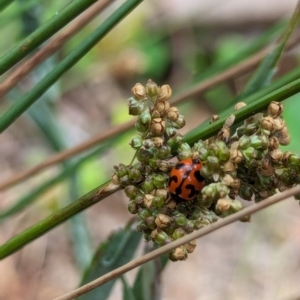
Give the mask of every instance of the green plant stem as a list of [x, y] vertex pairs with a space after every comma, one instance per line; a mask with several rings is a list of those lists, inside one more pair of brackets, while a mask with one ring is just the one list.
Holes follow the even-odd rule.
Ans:
[[68, 5], [64, 8], [58, 13], [53, 16], [48, 22], [41, 26], [31, 34], [24, 40], [19, 43], [4, 55], [0, 59], [0, 76], [4, 73], [17, 63], [33, 50], [39, 46], [71, 21], [98, 0], [75, 0]]
[[[278, 82], [256, 93], [251, 95], [246, 98], [241, 100], [248, 105], [237, 111], [232, 111], [232, 108], [225, 110], [220, 116], [221, 118], [217, 121], [211, 124], [208, 122], [203, 123], [191, 131], [183, 138], [183, 142], [187, 142], [191, 145], [198, 141], [199, 139], [204, 140], [212, 136], [217, 134], [222, 127], [224, 123], [227, 118], [231, 113], [235, 115], [235, 124], [263, 110], [267, 108], [268, 104], [272, 101], [282, 101], [300, 92], [300, 79], [298, 79], [293, 81], [282, 86], [282, 81], [278, 80]], [[293, 78], [299, 73], [300, 69], [298, 69], [284, 79], [286, 82], [289, 78]], [[275, 91], [274, 86], [280, 86]]]
[[59, 77], [72, 67], [77, 62], [111, 30], [119, 22], [140, 3], [144, 0], [128, 0], [118, 9], [100, 26], [74, 50], [62, 61], [46, 76], [28, 93], [20, 99], [18, 103], [11, 107], [0, 119], [0, 133], [4, 131], [8, 127], [37, 100], [48, 89], [59, 79]]
[[0, 247], [0, 259], [2, 259], [18, 250], [24, 246], [28, 243], [34, 240], [68, 219], [81, 211], [102, 200], [106, 197], [120, 189], [117, 186], [102, 193], [99, 192], [102, 188], [107, 186], [111, 182], [107, 182], [93, 190], [72, 203], [59, 211], [51, 215], [45, 219], [28, 228], [18, 235], [11, 239], [6, 243]]
[[0, 0], [0, 12], [3, 10], [15, 0]]

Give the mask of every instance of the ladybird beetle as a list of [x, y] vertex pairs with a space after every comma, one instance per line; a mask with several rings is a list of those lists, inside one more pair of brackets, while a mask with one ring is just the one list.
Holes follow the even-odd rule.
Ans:
[[191, 200], [195, 198], [204, 186], [204, 178], [201, 176], [200, 171], [202, 167], [200, 160], [196, 159], [187, 158], [182, 160], [177, 163], [175, 167], [171, 170], [169, 179], [168, 188], [170, 192], [175, 198], [179, 198], [185, 200]]

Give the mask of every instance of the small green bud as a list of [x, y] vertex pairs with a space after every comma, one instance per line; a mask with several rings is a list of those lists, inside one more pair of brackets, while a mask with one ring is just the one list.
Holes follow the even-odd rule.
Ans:
[[245, 160], [249, 162], [250, 161], [257, 158], [258, 154], [257, 150], [252, 147], [248, 147], [246, 150], [242, 151], [243, 157], [244, 155]]
[[164, 204], [164, 199], [162, 197], [156, 196], [152, 199], [152, 205], [156, 207], [161, 208]]
[[300, 164], [300, 159], [298, 155], [296, 154], [291, 154], [290, 156], [289, 154], [288, 161], [289, 165], [294, 166], [298, 166], [299, 168]]
[[252, 201], [253, 192], [252, 188], [250, 186], [242, 185], [239, 191], [239, 195], [242, 199], [250, 201], [251, 199]]
[[159, 89], [156, 83], [154, 82], [150, 79], [147, 81], [146, 88], [146, 92], [149, 98], [153, 100], [155, 100], [156, 99], [158, 95]]
[[137, 183], [143, 180], [143, 176], [142, 176], [140, 171], [134, 168], [128, 171], [128, 177], [132, 182]]
[[152, 181], [148, 179], [146, 179], [142, 184], [142, 188], [145, 193], [149, 193], [153, 191], [155, 188], [155, 187]]
[[145, 126], [138, 122], [136, 122], [135, 125], [135, 127], [138, 133], [141, 134], [142, 134], [148, 131], [149, 130], [149, 126]]
[[200, 148], [198, 152], [199, 152], [199, 159], [202, 161], [206, 161], [207, 158], [209, 154], [209, 152], [206, 148], [202, 147], [204, 148]]
[[172, 126], [166, 126], [166, 132], [165, 130], [166, 135], [170, 138], [171, 137], [175, 137], [177, 134], [177, 130]]
[[209, 220], [205, 218], [203, 218], [201, 217], [194, 221], [194, 226], [196, 230], [200, 229], [210, 224]]
[[138, 213], [139, 218], [142, 220], [144, 220], [148, 217], [152, 216], [152, 214], [150, 210], [146, 209], [141, 209]]
[[132, 185], [128, 185], [130, 186], [126, 186], [124, 189], [124, 191], [127, 197], [132, 200], [138, 195], [139, 191], [140, 190], [136, 187]]
[[132, 214], [136, 214], [138, 212], [138, 208], [136, 203], [134, 201], [130, 201], [128, 204], [128, 208], [127, 206], [129, 212]]
[[250, 135], [254, 134], [258, 129], [258, 125], [255, 121], [254, 123], [250, 123], [246, 125], [245, 130], [245, 134]]
[[186, 224], [187, 220], [185, 215], [181, 213], [177, 213], [179, 214], [176, 214], [173, 218], [176, 224], [179, 224], [177, 225], [182, 226]]
[[174, 240], [176, 240], [186, 235], [186, 234], [185, 230], [180, 227], [178, 228], [176, 228], [173, 233], [172, 236]]
[[148, 216], [150, 217], [146, 217], [144, 221], [145, 224], [149, 229], [154, 230], [156, 228], [155, 217], [153, 216]]
[[182, 226], [184, 230], [188, 233], [189, 233], [193, 232], [195, 228], [194, 221], [192, 220], [187, 220], [187, 223], [186, 221], [185, 225]]
[[169, 158], [171, 151], [170, 147], [168, 145], [164, 145], [162, 146], [158, 149], [157, 149], [156, 153], [156, 157], [160, 159], [165, 159]]
[[127, 168], [124, 164], [120, 163], [119, 165], [115, 166], [114, 167], [114, 168], [116, 172], [115, 172], [118, 177], [121, 177], [127, 175], [128, 171], [127, 172]]
[[215, 156], [208, 156], [206, 161], [206, 165], [210, 170], [214, 170], [218, 169], [220, 165], [219, 163], [219, 159]]
[[239, 149], [243, 150], [249, 147], [251, 143], [250, 137], [248, 136], [247, 136], [243, 135], [245, 136], [240, 137], [238, 147]]
[[167, 178], [161, 174], [155, 174], [152, 179], [155, 187], [157, 188], [161, 188], [165, 187], [167, 180]]
[[137, 156], [137, 158], [140, 162], [145, 163], [147, 164], [150, 158], [151, 159], [153, 156], [153, 151], [150, 149], [146, 149], [142, 148], [138, 151]]
[[129, 111], [129, 115], [137, 116], [141, 114], [146, 108], [146, 103], [145, 105], [144, 101], [139, 101], [133, 98], [130, 98], [128, 101]]
[[138, 116], [137, 122], [141, 124], [142, 126], [147, 127], [150, 125], [151, 121], [151, 116], [148, 110], [145, 111]]
[[140, 137], [136, 137], [132, 139], [129, 145], [134, 149], [138, 149], [143, 145], [143, 141]]
[[165, 231], [160, 231], [160, 233], [159, 231], [155, 237], [155, 242], [160, 245], [164, 245], [165, 244], [167, 239], [168, 239], [168, 237], [167, 233], [163, 232]]

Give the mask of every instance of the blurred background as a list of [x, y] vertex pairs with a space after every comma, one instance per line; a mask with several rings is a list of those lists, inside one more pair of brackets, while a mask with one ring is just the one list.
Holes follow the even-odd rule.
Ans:
[[[34, 105], [0, 136], [0, 149], [1, 181], [6, 179], [45, 160], [55, 153], [74, 146], [98, 134], [132, 119], [128, 114], [127, 100], [131, 95], [130, 91], [136, 82], [144, 84], [150, 78], [159, 85], [169, 84], [176, 95], [198, 82], [221, 72], [276, 40], [284, 28], [284, 23], [292, 14], [298, 1], [292, 0], [252, 0], [205, 0], [201, 1], [157, 0], [144, 2], [69, 71]], [[198, 240], [196, 249], [185, 262], [168, 263], [161, 277], [161, 299], [203, 299], [207, 300], [230, 299], [270, 299], [291, 300], [300, 299], [300, 232], [300, 208], [298, 202], [290, 199], [254, 215], [250, 223], [236, 223]], [[51, 299], [78, 287], [82, 274], [98, 245], [107, 238], [112, 231], [123, 227], [132, 217], [127, 210], [127, 200], [122, 192], [118, 192], [50, 232], [0, 263], [0, 300], [24, 300]], [[48, 169], [19, 184], [0, 192], [0, 210], [5, 211], [20, 201], [26, 203], [26, 209], [0, 221], [0, 243], [4, 242], [24, 229], [70, 203], [110, 178], [113, 171], [113, 165], [120, 163], [129, 164], [134, 153], [128, 145], [135, 132], [130, 130], [103, 144], [54, 167]], [[0, 56], [4, 54], [13, 46], [61, 10], [67, 4], [62, 1], [17, 0], [0, 13]], [[188, 123], [181, 133], [185, 133], [228, 106], [242, 89], [249, 78], [250, 72], [211, 89], [200, 96], [188, 99], [178, 107]], [[1, 115], [76, 47], [120, 5], [121, 1], [116, 1], [79, 32], [56, 53], [42, 64], [16, 86], [13, 90], [0, 100]], [[290, 131], [292, 143], [283, 149], [300, 153], [299, 122], [300, 102], [299, 95], [285, 101], [284, 115]], [[283, 55], [278, 68], [277, 78], [299, 66], [299, 48], [295, 47]], [[122, 299], [121, 282], [116, 283], [109, 299]], [[136, 269], [126, 275], [131, 284]], [[138, 255], [142, 254], [144, 246], [142, 241]], [[8, 76], [9, 72], [1, 77], [1, 82]]]

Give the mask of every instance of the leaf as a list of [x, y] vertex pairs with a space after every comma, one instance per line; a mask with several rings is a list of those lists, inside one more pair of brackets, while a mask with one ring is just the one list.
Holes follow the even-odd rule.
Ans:
[[[123, 276], [121, 276], [121, 280], [123, 285], [123, 300], [137, 300], [134, 295], [132, 290], [129, 286], [127, 282], [125, 277]], [[142, 299], [141, 297], [140, 299]]]
[[[141, 233], [131, 229], [131, 225], [127, 225], [124, 229], [114, 233], [109, 239], [101, 244], [96, 252], [92, 261], [89, 267], [86, 271], [84, 275], [80, 285], [83, 285], [113, 270], [130, 261], [134, 254], [139, 243], [141, 239], [142, 235]], [[88, 293], [77, 298], [77, 300], [103, 300], [107, 298], [111, 290], [117, 279], [115, 279], [110, 281], [96, 289], [91, 291]]]
[[133, 287], [133, 292], [136, 299], [150, 300], [155, 299], [154, 295], [155, 287], [159, 278], [160, 274], [166, 265], [169, 260], [167, 255], [165, 255], [160, 257], [145, 264], [140, 268], [135, 280]]

